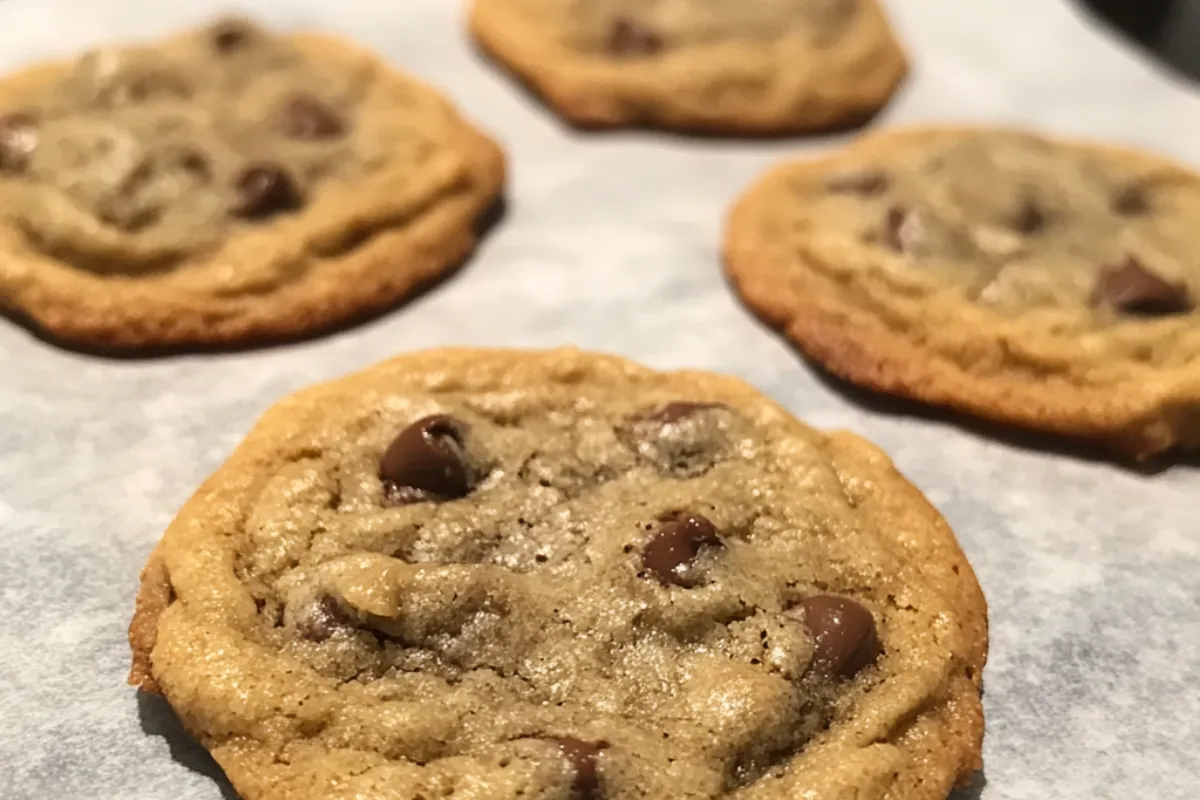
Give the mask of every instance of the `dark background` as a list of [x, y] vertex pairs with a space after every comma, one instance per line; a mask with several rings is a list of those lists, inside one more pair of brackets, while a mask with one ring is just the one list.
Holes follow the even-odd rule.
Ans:
[[1148, 55], [1176, 73], [1200, 81], [1200, 0], [1076, 0], [1096, 17], [1124, 36]]

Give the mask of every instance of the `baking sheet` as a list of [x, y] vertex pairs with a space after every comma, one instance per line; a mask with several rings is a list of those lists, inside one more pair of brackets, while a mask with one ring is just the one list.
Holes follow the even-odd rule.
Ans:
[[[416, 302], [367, 325], [306, 344], [235, 354], [118, 361], [65, 353], [0, 320], [0, 731], [0, 796], [13, 799], [90, 798], [209, 800], [234, 796], [209, 758], [184, 735], [168, 708], [126, 687], [126, 631], [138, 570], [165, 525], [198, 483], [218, 466], [268, 404], [296, 389], [410, 349], [449, 344], [542, 347], [568, 343], [627, 355], [659, 367], [703, 367], [743, 376], [815, 425], [848, 427], [879, 443], [950, 520], [979, 575], [991, 605], [992, 655], [986, 673], [986, 775], [961, 798], [1193, 798], [1200, 771], [1200, 634], [1200, 469], [1185, 466], [1149, 476], [907, 415], [890, 404], [867, 403], [825, 383], [739, 307], [722, 281], [716, 256], [724, 207], [755, 174], [781, 156], [830, 147], [836, 140], [760, 143], [697, 141], [644, 134], [572, 135], [474, 55], [461, 33], [460, 4], [449, 0], [284, 0], [241, 5], [278, 26], [321, 25], [354, 37], [442, 87], [507, 145], [513, 162], [510, 213], [465, 271]], [[1200, 165], [1200, 94], [1159, 71], [1084, 16], [1076, 4], [1057, 0], [893, 0], [893, 16], [915, 59], [914, 75], [879, 124], [945, 120], [1033, 122], [1063, 133], [1093, 135], [1149, 147]], [[0, 0], [0, 68], [118, 37], [158, 35], [237, 5], [204, 2]]]

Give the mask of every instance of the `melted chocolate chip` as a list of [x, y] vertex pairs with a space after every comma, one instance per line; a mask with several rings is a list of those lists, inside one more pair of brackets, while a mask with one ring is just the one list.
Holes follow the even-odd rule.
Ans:
[[272, 162], [260, 162], [246, 167], [235, 180], [236, 199], [231, 210], [235, 216], [251, 219], [259, 219], [300, 208], [303, 204], [303, 197], [297, 184], [285, 168]]
[[923, 228], [920, 216], [918, 212], [907, 209], [902, 206], [892, 206], [886, 214], [883, 232], [883, 240], [885, 244], [897, 253], [910, 254], [915, 250], [923, 236]]
[[1135, 256], [1129, 255], [1118, 265], [1106, 268], [1100, 272], [1091, 297], [1092, 305], [1108, 307], [1131, 315], [1160, 316], [1190, 312], [1195, 306], [1185, 282], [1171, 283], [1148, 269]]
[[646, 545], [643, 552], [643, 567], [662, 583], [691, 588], [698, 584], [698, 577], [692, 573], [691, 567], [702, 546], [721, 546], [717, 528], [711, 521], [701, 515], [684, 512], [676, 512], [660, 517], [661, 524], [653, 538]]
[[556, 746], [570, 763], [574, 773], [573, 790], [573, 800], [598, 800], [601, 796], [597, 762], [602, 751], [608, 748], [608, 743], [603, 741], [590, 742], [568, 737], [549, 737], [544, 740]]
[[858, 603], [847, 598], [828, 595], [818, 595], [804, 599], [798, 607], [802, 620], [814, 638], [813, 668], [829, 676], [850, 677], [874, 661], [880, 651], [875, 622], [870, 612]]
[[38, 138], [37, 120], [32, 114], [25, 112], [14, 112], [0, 116], [0, 170], [15, 172], [23, 170], [28, 162], [28, 158], [36, 147]]
[[664, 405], [643, 416], [645, 420], [665, 424], [672, 424], [684, 419], [692, 417], [707, 410], [723, 408], [724, 404], [702, 402], [676, 401]]
[[345, 612], [335, 599], [325, 594], [311, 606], [296, 624], [296, 631], [301, 637], [314, 642], [320, 643], [328, 640], [339, 630], [352, 626], [353, 621]]
[[279, 117], [279, 124], [283, 135], [289, 138], [301, 140], [320, 140], [338, 138], [345, 134], [345, 125], [340, 115], [329, 106], [314, 96], [304, 93], [298, 93], [291, 96], [284, 105]]
[[618, 17], [611, 22], [606, 48], [610, 55], [625, 57], [639, 57], [653, 55], [661, 51], [664, 45], [661, 36], [638, 21], [625, 17]]
[[1046, 215], [1040, 204], [1034, 197], [1026, 195], [1021, 200], [1013, 216], [1012, 223], [1013, 229], [1020, 233], [1028, 235], [1036, 233], [1044, 228], [1046, 221]]
[[826, 190], [831, 193], [840, 194], [851, 194], [863, 196], [871, 196], [881, 194], [889, 188], [890, 179], [886, 172], [880, 169], [863, 168], [840, 173], [833, 176], [826, 182]]
[[473, 487], [475, 480], [466, 452], [463, 423], [447, 415], [438, 414], [422, 418], [402, 430], [383, 455], [378, 472], [392, 500], [401, 503], [438, 499], [452, 499], [465, 496]]
[[1111, 207], [1114, 212], [1122, 216], [1137, 216], [1147, 213], [1150, 209], [1150, 203], [1146, 187], [1142, 184], [1134, 183], [1126, 186], [1117, 192], [1112, 198]]

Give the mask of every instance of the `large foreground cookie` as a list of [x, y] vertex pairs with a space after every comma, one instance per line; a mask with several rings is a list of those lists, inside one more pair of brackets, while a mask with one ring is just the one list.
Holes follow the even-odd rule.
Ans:
[[864, 121], [886, 103], [907, 71], [906, 59], [876, 0], [532, 0], [475, 0], [469, 25], [477, 42], [536, 92], [567, 121], [585, 127], [652, 126], [685, 131], [738, 134], [774, 134], [811, 131]]
[[847, 433], [820, 434], [739, 381], [699, 372], [657, 373], [624, 360], [567, 350], [538, 353], [444, 350], [406, 356], [291, 397], [268, 412], [240, 448], [186, 505], [148, 561], [131, 630], [134, 683], [165, 697], [246, 798], [548, 800], [877, 798], [938, 800], [979, 766], [982, 724], [979, 690], [986, 649], [986, 608], [975, 578], [946, 523], [876, 448]]
[[1200, 448], [1200, 317], [1195, 310], [1200, 291], [1200, 178], [1185, 169], [1148, 154], [1098, 145], [1058, 141], [1014, 130], [932, 129], [877, 134], [824, 158], [781, 166], [765, 176], [736, 204], [728, 224], [724, 253], [729, 275], [748, 304], [826, 369], [862, 386], [1049, 433], [1098, 442], [1141, 458], [1176, 447]]
[[89, 346], [148, 347], [238, 342], [310, 333], [389, 306], [460, 263], [476, 244], [478, 222], [498, 197], [504, 180], [504, 160], [496, 145], [469, 125], [435, 92], [346, 43], [314, 34], [275, 37], [244, 20], [229, 19], [152, 46], [99, 50], [69, 63], [38, 66], [0, 81], [0, 304], [58, 338]]

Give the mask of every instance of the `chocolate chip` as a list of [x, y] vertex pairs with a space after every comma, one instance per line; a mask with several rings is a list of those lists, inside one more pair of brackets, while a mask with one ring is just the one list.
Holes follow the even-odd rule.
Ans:
[[1012, 226], [1017, 232], [1028, 235], [1040, 231], [1046, 223], [1046, 215], [1039, 202], [1032, 196], [1026, 195], [1020, 201], [1012, 219]]
[[643, 552], [643, 567], [662, 583], [691, 588], [698, 584], [698, 578], [692, 571], [693, 563], [702, 546], [721, 546], [717, 528], [711, 521], [701, 515], [684, 512], [675, 512], [660, 518], [661, 524], [654, 536], [646, 545]]
[[201, 150], [189, 148], [176, 153], [176, 163], [181, 169], [194, 179], [203, 183], [209, 182], [212, 177], [212, 169], [208, 158]]
[[661, 36], [637, 21], [627, 17], [618, 17], [611, 22], [606, 47], [608, 54], [625, 57], [636, 57], [652, 55], [662, 51], [663, 43]]
[[675, 401], [664, 405], [646, 414], [643, 418], [650, 421], [664, 424], [672, 424], [684, 419], [694, 416], [707, 410], [723, 408], [724, 404], [716, 403], [680, 401]]
[[890, 184], [889, 176], [882, 169], [857, 169], [835, 174], [826, 183], [826, 190], [831, 193], [840, 194], [852, 194], [864, 196], [876, 195], [886, 191]]
[[888, 247], [901, 254], [911, 254], [919, 244], [924, 234], [920, 215], [916, 212], [899, 205], [890, 207], [886, 215], [883, 233], [883, 240]]
[[235, 216], [252, 219], [258, 219], [297, 209], [304, 204], [301, 191], [287, 170], [280, 165], [270, 162], [260, 162], [246, 167], [235, 180], [236, 199], [231, 210]]
[[602, 751], [608, 748], [609, 744], [603, 741], [590, 742], [568, 737], [548, 737], [544, 740], [556, 746], [570, 763], [574, 774], [572, 800], [598, 800], [601, 796], [597, 762]]
[[335, 599], [327, 595], [323, 595], [302, 615], [296, 624], [296, 631], [301, 637], [314, 642], [320, 643], [328, 640], [339, 630], [349, 627], [353, 624], [352, 618], [346, 613]]
[[38, 138], [37, 120], [32, 114], [25, 112], [14, 112], [0, 116], [0, 170], [15, 172], [23, 170], [28, 162], [28, 158], [36, 147]]
[[416, 502], [434, 499], [452, 499], [464, 496], [473, 488], [475, 478], [469, 462], [465, 444], [465, 425], [449, 415], [438, 414], [425, 417], [413, 423], [401, 431], [385, 452], [380, 463], [379, 474], [392, 500], [399, 503]]
[[850, 677], [874, 661], [880, 651], [875, 622], [870, 612], [858, 603], [847, 598], [829, 595], [818, 595], [804, 599], [796, 609], [814, 639], [813, 668], [828, 676]]
[[1134, 255], [1129, 255], [1118, 265], [1105, 268], [1099, 273], [1090, 301], [1093, 306], [1104, 306], [1133, 315], [1158, 316], [1190, 312], [1195, 306], [1184, 282], [1171, 283], [1148, 269]]
[[1114, 212], [1122, 216], [1137, 216], [1147, 213], [1150, 209], [1149, 197], [1145, 186], [1137, 182], [1126, 186], [1117, 192], [1112, 199], [1111, 207]]
[[285, 102], [279, 117], [279, 124], [283, 135], [289, 138], [301, 140], [321, 140], [341, 137], [345, 132], [345, 126], [341, 117], [329, 106], [314, 96], [306, 93], [296, 93]]
[[254, 27], [243, 20], [237, 19], [227, 19], [214, 24], [210, 29], [211, 40], [214, 48], [219, 54], [228, 55], [241, 49], [253, 39], [257, 33]]

